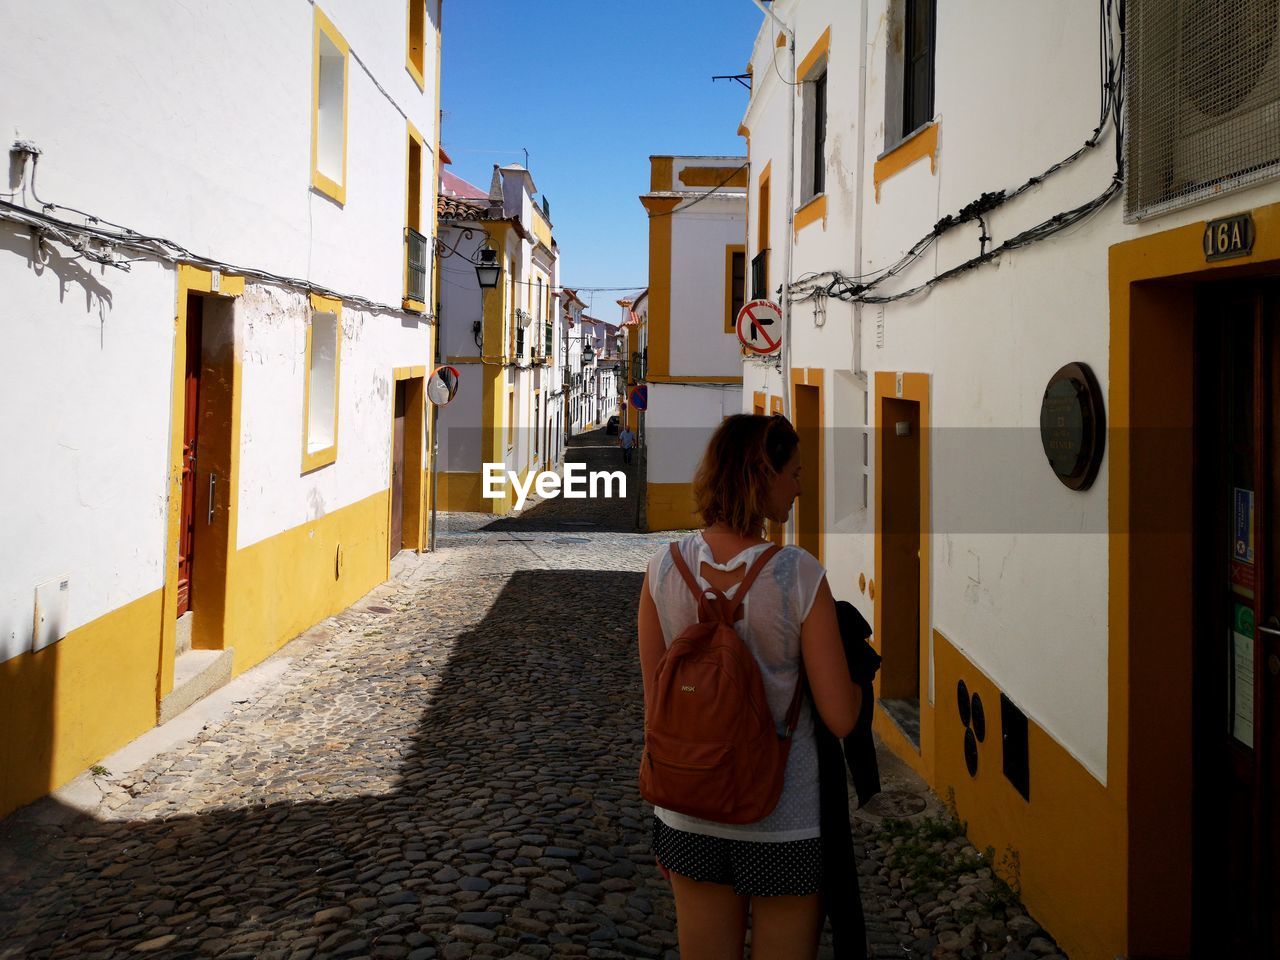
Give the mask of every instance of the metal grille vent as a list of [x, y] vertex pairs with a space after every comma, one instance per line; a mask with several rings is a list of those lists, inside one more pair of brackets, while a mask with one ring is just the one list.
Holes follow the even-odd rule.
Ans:
[[1127, 60], [1126, 219], [1132, 221], [1163, 213], [1280, 175], [1280, 0], [1130, 0]]

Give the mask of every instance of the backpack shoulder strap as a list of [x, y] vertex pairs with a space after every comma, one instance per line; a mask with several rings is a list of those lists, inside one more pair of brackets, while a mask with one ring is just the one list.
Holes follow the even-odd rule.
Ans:
[[745, 598], [747, 593], [760, 573], [769, 562], [781, 549], [778, 545], [774, 544], [762, 552], [740, 582], [728, 610], [729, 622], [736, 620], [737, 612]]
[[700, 603], [703, 596], [703, 591], [696, 581], [681, 553], [679, 546], [679, 541], [672, 541], [670, 545], [670, 550], [675, 566], [688, 586], [696, 601]]

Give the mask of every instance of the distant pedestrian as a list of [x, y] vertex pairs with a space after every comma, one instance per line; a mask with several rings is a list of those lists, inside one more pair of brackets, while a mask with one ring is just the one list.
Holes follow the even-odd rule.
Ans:
[[[652, 844], [659, 864], [673, 884], [680, 956], [699, 960], [742, 957], [750, 910], [753, 956], [812, 958], [816, 955], [822, 912], [819, 891], [823, 876], [818, 759], [811, 699], [800, 695], [806, 680], [817, 715], [837, 737], [851, 733], [860, 710], [861, 691], [850, 681], [833, 598], [823, 567], [811, 554], [793, 545], [777, 550], [763, 535], [767, 519], [784, 524], [800, 488], [799, 438], [786, 418], [743, 414], [728, 417], [714, 433], [694, 480], [694, 497], [705, 528], [655, 553], [648, 566], [638, 609], [639, 652], [646, 707], [646, 762], [653, 766], [689, 747], [650, 741], [648, 732], [668, 647], [711, 611], [706, 591], [713, 587], [729, 599], [733, 628], [757, 663], [772, 721], [781, 739], [791, 734], [780, 798], [772, 811], [756, 822], [720, 822], [655, 805]], [[694, 697], [663, 703], [666, 711], [676, 702], [695, 727], [701, 721]], [[740, 611], [732, 602], [745, 584], [751, 591]], [[697, 809], [707, 796], [698, 795], [682, 805]], [[692, 683], [680, 693], [695, 694]]]
[[624, 464], [630, 464], [632, 461], [632, 453], [634, 445], [635, 435], [625, 424], [619, 434], [619, 441], [622, 452], [622, 456]]

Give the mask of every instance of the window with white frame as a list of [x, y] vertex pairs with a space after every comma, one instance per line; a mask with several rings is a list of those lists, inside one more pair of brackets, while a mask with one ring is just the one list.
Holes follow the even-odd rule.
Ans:
[[338, 399], [341, 329], [340, 304], [336, 300], [313, 295], [306, 342], [305, 395], [304, 469], [313, 469], [336, 460]]
[[825, 59], [805, 79], [802, 89], [803, 105], [803, 128], [801, 183], [801, 203], [805, 202], [825, 192], [827, 108], [827, 69]]
[[314, 29], [312, 163], [312, 185], [339, 203], [346, 203], [346, 150], [349, 46], [333, 24], [317, 6], [315, 10]]

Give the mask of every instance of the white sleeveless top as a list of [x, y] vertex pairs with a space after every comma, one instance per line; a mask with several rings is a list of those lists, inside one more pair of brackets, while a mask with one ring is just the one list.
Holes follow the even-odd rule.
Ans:
[[[801, 674], [800, 629], [810, 610], [826, 570], [810, 553], [789, 545], [768, 562], [748, 591], [743, 605], [744, 615], [734, 626], [759, 664], [767, 699], [779, 732], [784, 730], [785, 717]], [[722, 824], [655, 807], [655, 815], [670, 827], [692, 833], [745, 841], [778, 842], [815, 838], [820, 834], [818, 767], [811, 712], [807, 696], [801, 704], [787, 764], [782, 795], [775, 810], [761, 821], [749, 824]], [[648, 563], [648, 586], [659, 615], [665, 644], [669, 647], [676, 637], [697, 620], [697, 604], [666, 545]], [[710, 548], [699, 531], [679, 541], [680, 552], [701, 586], [711, 587], [701, 575], [702, 563], [721, 571], [747, 570], [769, 543], [752, 546], [724, 563], [716, 563]], [[727, 589], [726, 596], [735, 597], [739, 584]]]

